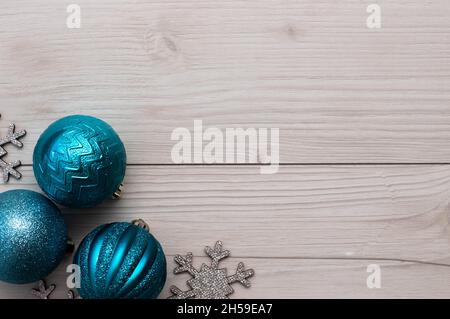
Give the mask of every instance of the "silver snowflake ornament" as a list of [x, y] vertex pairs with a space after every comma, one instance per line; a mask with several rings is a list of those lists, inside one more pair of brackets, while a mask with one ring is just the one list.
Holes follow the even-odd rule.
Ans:
[[[46, 281], [42, 279], [38, 283], [38, 288], [33, 288], [31, 289], [31, 293], [36, 297], [40, 299], [50, 299], [50, 296], [54, 293], [56, 289], [56, 285], [52, 284], [47, 287]], [[72, 290], [68, 290], [67, 293], [67, 299], [71, 300], [80, 299], [80, 298], [76, 293], [76, 292]]]
[[49, 296], [53, 293], [56, 288], [56, 285], [52, 284], [47, 288], [46, 282], [44, 280], [40, 280], [38, 284], [38, 289], [33, 289], [31, 290], [32, 294], [40, 299], [49, 299]]
[[227, 299], [234, 291], [231, 285], [235, 283], [239, 283], [248, 288], [251, 284], [248, 278], [252, 277], [255, 273], [253, 269], [246, 270], [243, 263], [239, 263], [235, 274], [231, 276], [227, 276], [227, 269], [219, 269], [219, 262], [230, 256], [230, 251], [224, 250], [222, 242], [218, 241], [214, 248], [206, 247], [204, 252], [211, 258], [211, 265], [203, 264], [199, 271], [192, 265], [193, 256], [191, 252], [184, 256], [177, 255], [174, 259], [179, 266], [173, 270], [175, 274], [187, 272], [193, 277], [187, 283], [191, 290], [183, 291], [175, 286], [171, 287], [172, 296], [168, 299]]
[[4, 183], [8, 182], [10, 175], [17, 179], [19, 179], [23, 176], [15, 169], [22, 164], [19, 160], [9, 163], [2, 160], [3, 156], [7, 155], [7, 151], [2, 147], [7, 144], [12, 144], [18, 148], [22, 148], [23, 146], [22, 142], [18, 139], [26, 135], [26, 131], [22, 130], [18, 132], [15, 132], [15, 124], [10, 124], [8, 132], [6, 137], [0, 138], [0, 169]]

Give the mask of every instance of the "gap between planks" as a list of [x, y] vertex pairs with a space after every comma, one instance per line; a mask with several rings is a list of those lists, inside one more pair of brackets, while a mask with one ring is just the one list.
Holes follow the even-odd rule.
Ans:
[[[279, 166], [342, 166], [444, 166], [449, 165], [450, 167], [450, 162], [422, 163], [359, 163], [354, 163], [278, 163]], [[126, 165], [129, 167], [158, 167], [178, 167], [203, 166], [207, 167], [222, 166], [243, 166], [241, 167], [250, 166], [269, 166], [272, 164], [250, 163], [214, 163], [210, 164], [204, 163], [177, 164], [164, 163], [130, 163]], [[21, 167], [32, 167], [32, 164], [22, 164]]]

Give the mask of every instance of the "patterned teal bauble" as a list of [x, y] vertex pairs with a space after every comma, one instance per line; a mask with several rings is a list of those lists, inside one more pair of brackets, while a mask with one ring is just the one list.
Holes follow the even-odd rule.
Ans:
[[38, 183], [44, 192], [53, 200], [62, 205], [70, 207], [92, 207], [98, 205], [104, 200], [112, 197], [119, 188], [124, 178], [126, 167], [126, 152], [123, 144], [119, 137], [110, 125], [99, 119], [88, 116], [76, 115], [63, 118], [50, 125], [39, 139], [35, 148], [33, 158], [33, 165], [34, 173]]
[[80, 265], [81, 286], [78, 290], [81, 297], [85, 299], [147, 299], [156, 298], [160, 293], [166, 281], [166, 259], [162, 248], [158, 241], [146, 230], [133, 224], [124, 222], [107, 224], [100, 226], [84, 238], [77, 251], [74, 258], [74, 264]]
[[28, 190], [12, 190], [0, 194], [0, 280], [10, 283], [21, 284], [35, 282], [46, 277], [56, 268], [63, 258], [67, 244], [67, 228], [59, 209], [48, 199], [42, 195]]

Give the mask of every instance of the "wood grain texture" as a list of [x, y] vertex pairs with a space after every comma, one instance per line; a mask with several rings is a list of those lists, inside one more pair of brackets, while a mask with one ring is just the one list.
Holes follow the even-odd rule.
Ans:
[[[38, 189], [31, 170], [32, 151], [39, 136], [52, 121], [70, 114], [81, 113], [102, 117], [114, 127], [125, 142], [129, 160], [124, 199], [89, 210], [63, 210], [76, 244], [98, 224], [144, 218], [169, 255], [169, 270], [173, 268], [172, 256], [192, 251], [198, 264], [206, 261], [201, 248], [221, 239], [234, 256], [224, 264], [232, 270], [239, 260], [256, 271], [252, 289], [237, 288], [234, 298], [269, 298], [360, 297], [364, 298], [423, 297], [450, 297], [450, 239], [449, 234], [450, 164], [450, 143], [450, 1], [381, 0], [383, 28], [375, 31], [366, 29], [366, 6], [373, 1], [285, 0], [174, 0], [170, 1], [118, 0], [76, 0], [82, 9], [82, 29], [66, 29], [66, 4], [57, 1], [4, 0], [0, 4], [0, 133], [4, 135], [9, 121], [28, 131], [23, 151], [10, 150], [9, 159], [20, 159], [28, 166], [21, 168], [25, 178], [0, 186], [0, 192], [16, 188]], [[261, 175], [258, 166], [172, 166], [170, 133], [179, 126], [192, 129], [194, 119], [203, 120], [205, 127], [279, 128], [281, 169], [277, 175]], [[382, 289], [369, 290], [366, 286], [366, 266], [372, 263], [382, 266]], [[0, 298], [30, 298], [29, 286], [0, 285]], [[48, 280], [59, 285], [55, 297], [65, 298], [65, 262]], [[183, 286], [187, 277], [170, 275], [162, 298], [167, 297], [169, 285]]]
[[[443, 297], [450, 292], [448, 277], [450, 270], [449, 228], [450, 166], [444, 166], [324, 166], [310, 167], [284, 166], [277, 175], [259, 175], [257, 167], [228, 166], [168, 167], [129, 167], [124, 196], [120, 201], [110, 201], [95, 209], [79, 211], [65, 209], [64, 213], [70, 229], [70, 234], [77, 244], [91, 230], [99, 224], [114, 221], [129, 221], [138, 217], [148, 221], [154, 234], [162, 243], [169, 257], [192, 250], [198, 256], [202, 256], [202, 248], [220, 239], [229, 247], [235, 260], [242, 260], [257, 271], [256, 286], [249, 290], [239, 289], [235, 297], [275, 297], [307, 297], [322, 296], [357, 297]], [[367, 275], [365, 267], [371, 263], [387, 265], [383, 288], [377, 293], [367, 289], [365, 282]], [[26, 167], [23, 181], [2, 186], [1, 190], [20, 187], [38, 190], [30, 168]], [[0, 298], [19, 294], [19, 288], [11, 288], [0, 289]], [[181, 285], [185, 277], [170, 278], [167, 285]], [[57, 276], [58, 283], [62, 287], [64, 272], [62, 268]], [[410, 290], [413, 280], [421, 289]]]
[[[372, 260], [357, 261], [347, 260], [260, 259], [245, 258], [246, 266], [253, 267], [256, 271], [256, 275], [252, 279], [252, 286], [250, 290], [234, 284], [235, 293], [230, 298], [260, 298], [264, 299], [285, 298], [409, 298], [448, 298], [450, 284], [449, 267], [438, 267], [422, 264]], [[18, 286], [0, 283], [0, 298], [19, 298], [23, 299], [34, 298], [30, 292], [32, 288], [37, 288], [36, 284]], [[67, 276], [63, 265], [49, 277], [48, 281], [57, 285], [53, 298], [67, 298], [67, 289], [65, 285]], [[368, 289], [366, 285], [367, 272], [366, 266], [374, 263], [380, 265], [382, 273], [382, 289]], [[161, 300], [170, 296], [169, 284], [175, 284], [181, 289], [188, 289], [186, 282], [190, 277], [184, 274], [174, 275], [169, 271], [167, 282], [168, 283], [160, 296]], [[222, 264], [231, 272], [243, 258], [231, 258]], [[194, 255], [194, 264], [199, 267], [202, 262], [208, 263], [207, 259]], [[169, 255], [168, 266], [174, 267], [173, 257]], [[201, 249], [196, 249], [201, 256], [203, 256]]]
[[39, 3], [28, 0], [2, 1], [0, 8], [0, 93], [2, 110], [8, 110], [7, 120], [17, 122], [30, 131], [26, 149], [22, 155], [24, 162], [30, 164], [33, 146], [38, 136], [49, 123], [69, 113], [83, 113], [102, 117], [117, 128], [127, 145], [130, 163], [171, 163], [170, 150], [174, 143], [169, 137], [175, 127], [192, 128], [194, 119], [202, 119], [207, 127], [275, 127], [280, 129], [280, 156], [283, 163], [441, 163], [450, 161], [450, 93], [448, 89], [450, 85], [450, 3], [446, 0], [425, 1], [417, 0], [377, 1], [383, 9], [383, 29], [374, 31], [366, 28], [367, 1], [304, 0], [300, 1], [181, 0], [169, 1], [76, 1], [82, 7], [82, 29], [66, 29], [65, 5], [56, 0]]

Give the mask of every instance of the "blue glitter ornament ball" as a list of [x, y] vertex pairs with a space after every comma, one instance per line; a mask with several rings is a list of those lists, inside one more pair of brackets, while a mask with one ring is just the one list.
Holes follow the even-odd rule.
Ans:
[[126, 152], [122, 142], [117, 134], [110, 125], [99, 119], [89, 116], [76, 115], [63, 118], [51, 124], [39, 139], [35, 148], [33, 158], [33, 165], [34, 173], [38, 183], [44, 192], [54, 201], [64, 206], [82, 208], [96, 206], [106, 199], [112, 197], [119, 188], [124, 179], [126, 167]]
[[28, 190], [12, 190], [0, 194], [0, 281], [17, 284], [22, 284], [35, 282], [49, 275], [58, 265], [62, 261], [67, 245], [67, 228], [59, 209], [48, 199], [42, 195]]
[[122, 222], [101, 225], [84, 238], [77, 251], [74, 258], [74, 263], [80, 266], [81, 287], [77, 290], [83, 299], [153, 299], [159, 295], [166, 281], [166, 261], [164, 252], [159, 242], [146, 230], [131, 223]]

